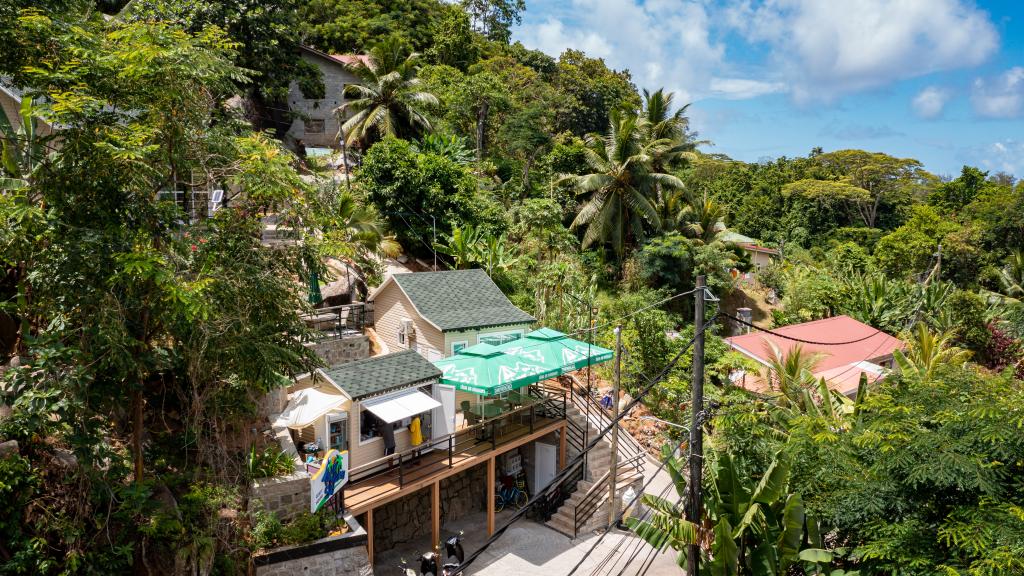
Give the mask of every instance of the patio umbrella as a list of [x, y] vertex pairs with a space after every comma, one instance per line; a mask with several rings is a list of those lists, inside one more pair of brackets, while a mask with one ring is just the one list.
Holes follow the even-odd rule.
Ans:
[[320, 288], [318, 275], [316, 271], [310, 271], [308, 285], [308, 300], [311, 305], [319, 304], [323, 299]]
[[556, 370], [559, 375], [593, 365], [605, 362], [612, 359], [615, 354], [611, 350], [569, 337], [564, 333], [548, 328], [541, 328], [526, 335], [520, 339], [504, 343], [495, 348], [509, 355], [540, 364], [549, 370]]
[[442, 371], [440, 383], [453, 385], [460, 390], [489, 397], [557, 376], [559, 372], [530, 359], [506, 354], [493, 345], [482, 343], [462, 350], [459, 354], [434, 362], [434, 365]]

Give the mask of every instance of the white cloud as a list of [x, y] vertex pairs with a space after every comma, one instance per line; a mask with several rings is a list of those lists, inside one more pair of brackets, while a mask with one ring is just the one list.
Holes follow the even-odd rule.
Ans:
[[746, 99], [768, 94], [776, 93], [785, 91], [786, 85], [780, 82], [768, 82], [756, 80], [737, 78], [725, 78], [711, 77], [709, 87], [712, 94], [731, 99]]
[[970, 3], [959, 0], [905, 0], [898, 2], [883, 0], [845, 0], [841, 2], [825, 2], [818, 0], [765, 0], [755, 3], [750, 0], [740, 0], [727, 9], [725, 21], [740, 32], [749, 42], [767, 44], [776, 66], [791, 83], [794, 96], [803, 101], [830, 100], [842, 94], [884, 86], [896, 81], [940, 71], [979, 65], [996, 52], [999, 42], [998, 35], [987, 14]]
[[[677, 93], [677, 102], [684, 103], [709, 93], [713, 74], [724, 69], [725, 46], [711, 37], [711, 21], [705, 3], [697, 0], [649, 0], [639, 3], [633, 0], [571, 0], [571, 11], [549, 17], [540, 25], [524, 25], [517, 30], [516, 37], [526, 45], [556, 56], [568, 48], [581, 48], [590, 56], [603, 57], [611, 68], [630, 70], [638, 87], [652, 89], [662, 87]], [[720, 91], [732, 94], [758, 94], [766, 91], [755, 84], [744, 86], [735, 83], [743, 79], [729, 78], [725, 84], [719, 83]]]
[[927, 119], [933, 119], [939, 117], [942, 113], [945, 106], [951, 95], [948, 90], [933, 86], [928, 86], [919, 92], [912, 101], [912, 107], [914, 111], [919, 117]]
[[982, 116], [994, 118], [1011, 118], [1019, 116], [1024, 112], [1024, 67], [1014, 67], [995, 78], [989, 79], [978, 78], [974, 82], [972, 88], [972, 102], [977, 113]]
[[997, 172], [1006, 172], [1020, 177], [1024, 175], [1024, 142], [1011, 139], [1005, 139], [979, 148], [969, 149], [966, 155], [967, 161], [979, 164], [988, 171]]

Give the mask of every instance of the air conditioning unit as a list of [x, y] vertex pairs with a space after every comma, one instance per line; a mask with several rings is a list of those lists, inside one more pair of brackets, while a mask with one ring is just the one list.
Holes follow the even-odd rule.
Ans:
[[410, 319], [402, 319], [400, 325], [398, 337], [399, 343], [403, 345], [408, 346], [410, 342], [415, 336], [415, 327], [413, 321]]

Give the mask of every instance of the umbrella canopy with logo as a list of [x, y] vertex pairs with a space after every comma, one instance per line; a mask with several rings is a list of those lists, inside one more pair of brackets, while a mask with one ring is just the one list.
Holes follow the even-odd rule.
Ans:
[[611, 360], [615, 354], [611, 350], [569, 337], [564, 333], [548, 328], [541, 328], [526, 335], [520, 339], [504, 343], [495, 348], [509, 355], [542, 365], [548, 370], [557, 370], [558, 375]]
[[486, 343], [482, 343], [462, 350], [459, 354], [434, 362], [435, 366], [443, 372], [440, 378], [441, 383], [453, 385], [459, 390], [485, 396], [497, 395], [557, 376], [560, 372], [528, 358], [509, 355], [502, 352], [499, 348]]

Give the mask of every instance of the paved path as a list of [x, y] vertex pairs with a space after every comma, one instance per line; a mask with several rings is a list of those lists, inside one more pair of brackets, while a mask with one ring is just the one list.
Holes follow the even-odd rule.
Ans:
[[[682, 576], [683, 572], [675, 563], [676, 553], [670, 550], [662, 554], [654, 554], [648, 545], [629, 533], [617, 530], [606, 536], [591, 553], [591, 546], [601, 537], [597, 533], [573, 540], [535, 521], [524, 518], [516, 522], [482, 555], [473, 563], [466, 573], [488, 576], [566, 576], [585, 554], [587, 558], [573, 576], [640, 576]], [[403, 558], [413, 567], [415, 559], [427, 549], [429, 537], [420, 541], [404, 545], [378, 556], [378, 565], [375, 571], [376, 576], [404, 576], [397, 567]], [[464, 548], [469, 554], [486, 540], [486, 513], [478, 513], [448, 524], [442, 531], [445, 537], [463, 530]], [[649, 492], [675, 498], [668, 475], [663, 471], [656, 475], [648, 487]], [[651, 461], [647, 466], [648, 474], [654, 475], [659, 463]], [[496, 525], [500, 527], [509, 514], [497, 515]]]

